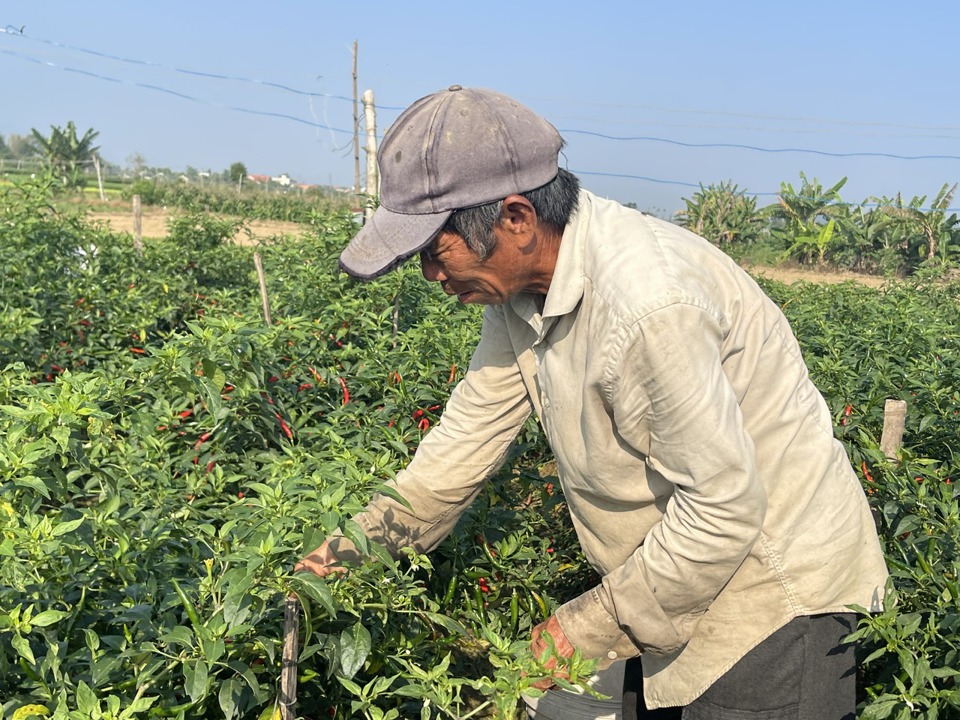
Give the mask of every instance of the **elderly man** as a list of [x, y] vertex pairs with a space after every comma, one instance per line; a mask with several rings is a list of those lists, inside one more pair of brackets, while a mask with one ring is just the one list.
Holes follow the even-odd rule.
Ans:
[[[711, 244], [690, 232], [580, 190], [578, 179], [557, 165], [562, 140], [555, 128], [516, 101], [495, 92], [455, 86], [417, 101], [400, 116], [384, 138], [380, 154], [382, 205], [341, 255], [341, 267], [355, 277], [373, 279], [419, 253], [423, 275], [459, 301], [486, 305], [480, 342], [437, 427], [425, 437], [410, 465], [396, 477], [396, 488], [410, 507], [380, 495], [356, 519], [367, 535], [393, 549], [409, 545], [426, 552], [438, 545], [501, 462], [529, 413], [537, 415], [556, 458], [561, 483], [584, 553], [603, 578], [599, 585], [563, 606], [533, 633], [534, 651], [544, 648], [543, 632], [550, 633], [562, 655], [580, 651], [605, 662], [629, 657], [624, 690], [624, 717], [853, 719], [855, 713], [855, 658], [842, 638], [855, 627], [851, 604], [878, 610], [887, 573], [867, 501], [841, 445], [833, 437], [829, 409], [810, 380], [787, 320], [744, 271]], [[331, 538], [296, 566], [323, 575], [335, 570], [351, 550], [344, 538]]]

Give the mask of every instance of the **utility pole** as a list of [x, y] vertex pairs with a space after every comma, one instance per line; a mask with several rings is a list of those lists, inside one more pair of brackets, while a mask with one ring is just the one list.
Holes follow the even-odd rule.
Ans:
[[359, 199], [361, 191], [360, 178], [360, 156], [359, 133], [358, 98], [358, 91], [357, 82], [358, 78], [357, 65], [358, 43], [355, 39], [353, 46], [353, 70], [352, 74], [353, 82], [353, 110], [354, 144], [355, 196]]

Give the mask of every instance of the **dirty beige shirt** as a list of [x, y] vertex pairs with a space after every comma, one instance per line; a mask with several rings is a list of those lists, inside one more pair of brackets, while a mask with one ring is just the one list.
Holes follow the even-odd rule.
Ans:
[[578, 213], [565, 230], [553, 279], [542, 310], [534, 295], [522, 295], [485, 311], [482, 334], [465, 378], [454, 391], [437, 426], [424, 439], [410, 465], [396, 477], [396, 486], [413, 510], [381, 495], [356, 519], [368, 535], [394, 548], [412, 544], [424, 552], [439, 544], [505, 456], [517, 432], [532, 411], [539, 418], [554, 453], [565, 497], [585, 555], [602, 576], [602, 584], [557, 610], [558, 619], [573, 645], [602, 660], [642, 655], [647, 705], [653, 707], [689, 704], [749, 650], [795, 616], [845, 610], [852, 604], [878, 609], [887, 572], [865, 495], [840, 443], [833, 438], [830, 411], [809, 378], [788, 321], [748, 275], [708, 242], [674, 225], [582, 192]]

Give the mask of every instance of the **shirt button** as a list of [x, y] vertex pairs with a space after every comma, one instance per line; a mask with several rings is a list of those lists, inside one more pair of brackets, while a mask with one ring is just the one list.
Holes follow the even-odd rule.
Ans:
[[616, 660], [618, 656], [616, 652], [612, 650], [607, 653], [607, 658], [611, 660]]

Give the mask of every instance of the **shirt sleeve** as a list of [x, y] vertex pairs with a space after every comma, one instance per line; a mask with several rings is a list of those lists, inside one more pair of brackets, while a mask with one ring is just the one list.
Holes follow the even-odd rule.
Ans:
[[[646, 465], [675, 487], [661, 518], [626, 562], [606, 575], [596, 590], [578, 598], [557, 614], [573, 645], [595, 656], [624, 649], [614, 629], [619, 628], [640, 651], [664, 654], [677, 650], [689, 640], [701, 616], [747, 556], [759, 536], [766, 509], [766, 493], [758, 475], [753, 442], [745, 430], [737, 397], [722, 368], [723, 322], [704, 309], [679, 302], [646, 315], [626, 335], [614, 363], [610, 397], [617, 434], [646, 457]], [[606, 629], [600, 644], [588, 632], [589, 625]]]
[[409, 545], [425, 553], [436, 547], [452, 529], [457, 519], [478, 494], [484, 482], [503, 462], [513, 441], [532, 409], [507, 330], [502, 307], [489, 306], [484, 314], [481, 337], [464, 378], [453, 391], [437, 425], [426, 434], [409, 465], [391, 483], [409, 507], [385, 495], [375, 495], [364, 512], [354, 518], [368, 537], [384, 545], [393, 552]]

